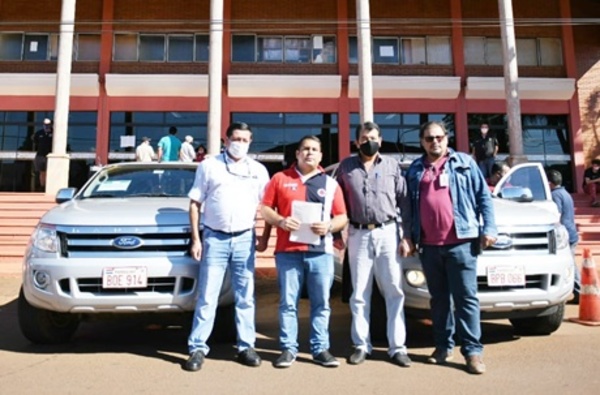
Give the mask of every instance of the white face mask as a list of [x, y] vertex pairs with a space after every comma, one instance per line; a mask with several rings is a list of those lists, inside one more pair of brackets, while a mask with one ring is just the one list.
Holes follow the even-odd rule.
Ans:
[[228, 150], [229, 154], [233, 157], [237, 159], [240, 159], [246, 156], [248, 152], [249, 148], [249, 144], [237, 141], [232, 141], [229, 145]]

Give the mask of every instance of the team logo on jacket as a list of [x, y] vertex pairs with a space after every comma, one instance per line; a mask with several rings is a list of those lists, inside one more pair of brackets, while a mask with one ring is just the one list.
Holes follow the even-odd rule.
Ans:
[[317, 193], [319, 197], [323, 197], [322, 198], [326, 196], [326, 192], [324, 188], [319, 188], [321, 189], [318, 189]]

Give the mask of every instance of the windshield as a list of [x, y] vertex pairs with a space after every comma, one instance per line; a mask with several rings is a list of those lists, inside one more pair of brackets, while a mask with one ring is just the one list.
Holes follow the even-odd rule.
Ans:
[[151, 166], [141, 167], [114, 167], [101, 170], [87, 186], [80, 196], [82, 198], [120, 198], [143, 197], [186, 197], [193, 184], [195, 176], [195, 168], [191, 167], [173, 168], [163, 168]]
[[500, 197], [511, 200], [524, 201], [544, 201], [549, 199], [549, 191], [543, 168], [538, 163], [529, 163], [517, 166], [510, 171], [500, 182], [496, 189], [498, 197]]

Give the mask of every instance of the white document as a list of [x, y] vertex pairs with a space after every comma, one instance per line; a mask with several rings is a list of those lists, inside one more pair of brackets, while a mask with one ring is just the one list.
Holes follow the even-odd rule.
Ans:
[[394, 47], [392, 46], [381, 46], [380, 49], [380, 56], [383, 57], [394, 57]]
[[314, 233], [310, 228], [311, 224], [313, 223], [322, 221], [322, 214], [323, 206], [321, 203], [298, 201], [292, 201], [292, 211], [291, 216], [301, 222], [299, 229], [290, 233], [290, 241], [299, 243], [316, 245], [320, 244], [320, 236]]

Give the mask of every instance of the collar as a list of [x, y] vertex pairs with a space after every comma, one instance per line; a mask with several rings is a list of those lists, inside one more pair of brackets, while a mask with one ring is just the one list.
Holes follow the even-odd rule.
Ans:
[[299, 170], [297, 166], [297, 162], [295, 162], [290, 166], [289, 170], [293, 170], [298, 176], [303, 184], [310, 179], [319, 175], [324, 174], [324, 169], [319, 165], [316, 170], [318, 170], [314, 173], [309, 175], [303, 175]]

